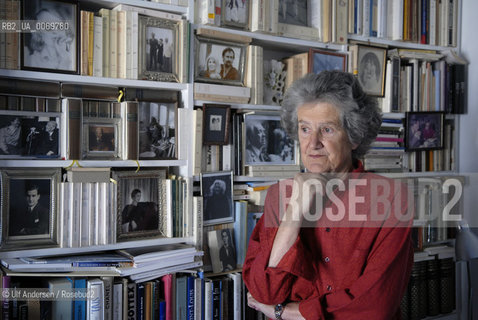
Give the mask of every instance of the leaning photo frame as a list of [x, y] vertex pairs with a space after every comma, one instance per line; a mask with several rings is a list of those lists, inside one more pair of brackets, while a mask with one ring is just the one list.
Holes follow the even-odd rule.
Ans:
[[167, 237], [172, 231], [172, 216], [168, 216], [168, 211], [165, 204], [167, 200], [162, 192], [164, 180], [166, 179], [167, 173], [166, 169], [157, 169], [155, 170], [142, 170], [138, 172], [132, 171], [113, 171], [113, 177], [117, 182], [117, 205], [116, 222], [117, 220], [116, 235], [117, 241], [125, 241], [133, 239], [142, 238]]
[[204, 126], [203, 139], [203, 144], [208, 145], [223, 145], [228, 144], [230, 121], [230, 106], [213, 104], [204, 104], [203, 111]]
[[180, 58], [179, 60], [180, 48], [179, 21], [164, 19], [139, 15], [139, 46], [138, 50], [139, 60], [138, 72], [139, 70], [139, 79], [146, 80], [177, 82], [179, 81], [179, 68]]
[[233, 222], [234, 220], [233, 195], [233, 175], [232, 171], [224, 171], [220, 172], [209, 172], [200, 174], [201, 192], [204, 200], [203, 207], [203, 225], [212, 225]]
[[329, 71], [334, 70], [346, 71], [347, 59], [347, 54], [333, 51], [329, 51], [310, 48], [309, 51], [309, 68], [308, 72], [311, 73], [317, 74], [322, 71], [329, 70]]
[[386, 49], [366, 46], [358, 46], [358, 79], [366, 93], [373, 96], [384, 96], [384, 85], [386, 62]]
[[22, 1], [23, 5], [22, 18], [24, 22], [24, 27], [29, 26], [31, 32], [24, 32], [22, 35], [21, 52], [21, 69], [28, 70], [78, 74], [78, 46], [79, 42], [78, 31], [78, 19], [79, 11], [77, 2], [70, 0], [44, 0], [42, 1]]
[[222, 0], [221, 20], [221, 24], [227, 26], [235, 27], [243, 29], [247, 28], [249, 20], [249, 4], [250, 0]]
[[122, 145], [121, 140], [121, 126], [120, 119], [105, 119], [97, 118], [93, 120], [89, 119], [84, 119], [82, 133], [83, 133], [82, 146], [82, 159], [109, 159], [111, 160], [120, 158]]
[[195, 62], [194, 81], [206, 82], [233, 85], [244, 86], [245, 57], [247, 44], [237, 43], [207, 38], [196, 36], [195, 47], [196, 49]]
[[406, 112], [406, 126], [405, 147], [407, 151], [413, 151], [434, 150], [443, 149], [444, 145], [443, 139], [444, 131], [444, 112]]
[[1, 178], [2, 196], [1, 206], [2, 212], [1, 216], [2, 248], [10, 249], [14, 248], [16, 249], [40, 247], [54, 247], [58, 245], [58, 241], [57, 237], [58, 231], [58, 185], [60, 181], [60, 169], [55, 169], [25, 168], [20, 170], [16, 169], [8, 169], [2, 170]]

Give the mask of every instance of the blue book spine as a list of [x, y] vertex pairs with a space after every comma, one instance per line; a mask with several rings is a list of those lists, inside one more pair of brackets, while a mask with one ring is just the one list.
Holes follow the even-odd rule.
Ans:
[[185, 276], [181, 276], [176, 278], [176, 319], [179, 320], [186, 320], [187, 318], [187, 277]]
[[[358, 0], [354, 0], [354, 34], [357, 34], [358, 32], [357, 28], [358, 18], [359, 20], [357, 9], [358, 11]], [[360, 18], [362, 18], [361, 16]]]
[[198, 271], [198, 277], [202, 280], [201, 283], [201, 298], [202, 296], [201, 303], [201, 318], [199, 319], [205, 319], [205, 289], [204, 272], [202, 271]]
[[137, 320], [143, 320], [144, 318], [144, 294], [145, 288], [143, 283], [139, 283], [137, 286]]
[[194, 320], [194, 307], [195, 303], [194, 296], [195, 284], [194, 286], [195, 277], [193, 276], [188, 276], [187, 279], [187, 320]]
[[164, 300], [160, 300], [162, 301], [159, 301], [159, 320], [166, 320], [166, 302]]
[[221, 280], [219, 279], [214, 279], [212, 283], [213, 287], [212, 290], [213, 290], [212, 294], [213, 302], [213, 320], [221, 320], [221, 311], [222, 313], [221, 306]]
[[[74, 316], [74, 320], [85, 320], [86, 318], [86, 299], [75, 299], [73, 303], [74, 308], [73, 310]], [[76, 291], [82, 291], [82, 293], [86, 294], [86, 288], [87, 286], [86, 279], [75, 278], [74, 283], [75, 292]]]

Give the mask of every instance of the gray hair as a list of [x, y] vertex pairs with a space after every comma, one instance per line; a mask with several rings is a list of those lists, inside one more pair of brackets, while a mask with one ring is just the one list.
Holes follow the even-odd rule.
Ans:
[[298, 140], [298, 126], [297, 109], [304, 104], [326, 102], [332, 104], [338, 109], [342, 125], [346, 132], [350, 141], [353, 145], [357, 145], [356, 149], [352, 151], [352, 156], [355, 160], [361, 157], [369, 150], [371, 144], [375, 139], [381, 126], [382, 118], [376, 99], [365, 94], [357, 78], [352, 75], [352, 74], [340, 71], [323, 71], [318, 74], [309, 74], [294, 82], [285, 94], [282, 104], [282, 125], [291, 138]]

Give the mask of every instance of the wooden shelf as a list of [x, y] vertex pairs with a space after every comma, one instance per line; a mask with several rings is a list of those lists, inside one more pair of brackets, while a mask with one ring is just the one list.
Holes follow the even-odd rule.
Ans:
[[76, 164], [74, 160], [38, 160], [34, 159], [30, 160], [4, 160], [0, 160], [0, 167], [6, 168], [19, 167], [54, 167], [52, 168], [61, 167], [77, 166], [78, 164], [83, 167], [155, 167], [163, 167], [186, 166], [188, 162], [187, 160], [140, 160], [137, 162], [133, 160], [79, 160]]
[[362, 42], [373, 45], [373, 44], [380, 45], [384, 45], [392, 47], [407, 48], [415, 49], [434, 50], [442, 51], [446, 50], [455, 49], [454, 47], [449, 47], [437, 46], [412, 42], [399, 41], [373, 37], [366, 37], [352, 34], [348, 34], [348, 39]]

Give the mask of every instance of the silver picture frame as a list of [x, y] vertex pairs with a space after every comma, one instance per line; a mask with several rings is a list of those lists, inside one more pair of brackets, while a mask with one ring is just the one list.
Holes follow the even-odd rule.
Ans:
[[82, 159], [107, 159], [112, 160], [121, 158], [121, 150], [122, 146], [121, 135], [122, 132], [120, 119], [84, 118], [82, 131], [83, 135], [82, 144]]

